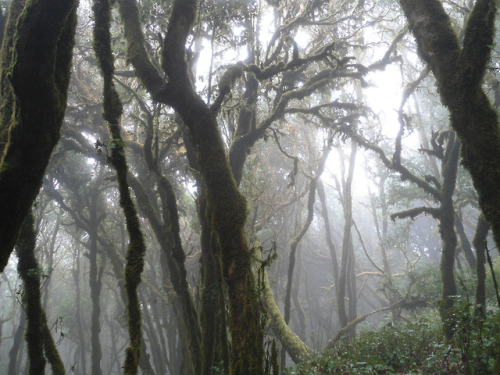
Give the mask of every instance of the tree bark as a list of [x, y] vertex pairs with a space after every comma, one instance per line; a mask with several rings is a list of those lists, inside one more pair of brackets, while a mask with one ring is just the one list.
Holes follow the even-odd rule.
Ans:
[[[76, 23], [76, 12], [77, 0], [29, 0], [18, 18], [15, 32], [12, 36], [14, 41], [14, 52], [10, 69], [13, 97], [1, 98], [13, 102], [12, 115], [8, 120], [2, 117], [1, 130], [8, 128], [9, 135], [0, 160], [0, 212], [6, 213], [0, 220], [0, 272], [4, 269], [15, 244], [23, 221], [29, 212], [32, 204], [38, 193], [44, 173], [53, 149], [59, 139], [61, 126], [65, 112]], [[3, 45], [2, 59], [9, 53], [5, 50], [12, 42], [6, 39]], [[21, 3], [13, 0], [13, 7]], [[3, 85], [7, 84], [5, 80], [1, 80]], [[16, 17], [16, 11], [10, 15]]]
[[36, 238], [33, 216], [31, 212], [26, 218], [21, 229], [21, 233], [20, 238], [16, 246], [18, 258], [18, 271], [23, 281], [24, 290], [23, 293], [23, 302], [25, 306], [27, 323], [26, 338], [28, 348], [29, 362], [29, 375], [34, 374], [39, 375], [45, 372], [46, 357], [51, 365], [52, 373], [56, 375], [65, 375], [65, 369], [54, 342], [47, 324], [46, 316], [41, 303], [41, 284], [40, 280], [42, 271], [35, 256]]
[[[280, 341], [294, 363], [298, 363], [306, 359], [314, 353], [287, 325], [276, 303], [273, 292], [270, 285], [268, 275], [265, 268], [260, 271], [261, 273], [260, 279], [262, 290], [262, 294], [261, 298], [267, 314], [269, 318], [269, 325]], [[256, 256], [261, 258], [261, 253]], [[258, 261], [262, 261], [262, 259], [257, 259]]]
[[95, 0], [93, 9], [95, 18], [94, 37], [94, 47], [104, 82], [103, 117], [107, 122], [111, 137], [109, 147], [111, 151], [110, 161], [116, 171], [120, 198], [120, 204], [124, 213], [129, 240], [126, 256], [125, 277], [125, 286], [127, 297], [128, 324], [130, 343], [126, 350], [124, 365], [124, 375], [137, 375], [142, 346], [141, 311], [137, 290], [141, 280], [141, 276], [144, 266], [144, 256], [146, 248], [136, 208], [131, 196], [127, 179], [128, 168], [124, 151], [124, 144], [120, 132], [120, 119], [122, 112], [122, 104], [113, 83], [114, 61], [111, 46], [110, 23], [111, 12], [109, 0]]
[[441, 197], [440, 201], [441, 205], [439, 212], [439, 229], [442, 242], [442, 251], [440, 267], [442, 282], [442, 299], [440, 303], [439, 310], [444, 326], [445, 336], [449, 339], [453, 338], [455, 324], [452, 320], [451, 310], [453, 306], [453, 298], [457, 293], [456, 284], [454, 274], [454, 263], [457, 244], [457, 237], [454, 224], [455, 212], [453, 205], [453, 194], [455, 189], [458, 166], [460, 144], [452, 130], [449, 134], [448, 142], [442, 165], [442, 170], [443, 180], [441, 188]]
[[42, 311], [41, 304], [40, 281], [40, 269], [34, 255], [34, 251], [36, 244], [36, 236], [34, 230], [34, 219], [31, 212], [26, 218], [21, 229], [21, 237], [16, 246], [18, 258], [18, 272], [23, 282], [22, 302], [26, 311], [27, 327], [25, 335], [28, 350], [29, 366], [29, 375], [44, 374], [46, 362], [43, 353]]
[[476, 251], [476, 265], [477, 281], [475, 297], [476, 312], [476, 316], [484, 317], [486, 312], [486, 287], [485, 283], [486, 279], [486, 271], [485, 267], [486, 259], [486, 240], [490, 227], [482, 215], [479, 216], [475, 235], [473, 241], [473, 245]]

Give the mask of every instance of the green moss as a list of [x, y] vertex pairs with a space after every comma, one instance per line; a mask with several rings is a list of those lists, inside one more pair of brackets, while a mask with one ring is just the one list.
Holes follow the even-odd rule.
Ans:
[[135, 205], [132, 200], [127, 179], [128, 169], [124, 151], [124, 143], [120, 134], [120, 117], [122, 113], [122, 105], [118, 94], [113, 84], [114, 63], [111, 49], [110, 24], [110, 7], [109, 0], [96, 0], [93, 7], [95, 19], [94, 36], [94, 47], [104, 81], [104, 94], [103, 116], [107, 122], [111, 137], [111, 153], [110, 160], [116, 171], [120, 198], [120, 205], [123, 210], [130, 242], [126, 253], [125, 280], [125, 286], [128, 299], [127, 307], [130, 344], [127, 348], [124, 366], [124, 374], [131, 375], [137, 374], [141, 349], [142, 338], [140, 305], [137, 293], [137, 288], [141, 281], [141, 276], [144, 266], [144, 256], [146, 249]]
[[[11, 64], [7, 67], [8, 60], [2, 62], [2, 82], [10, 76], [12, 84], [12, 97], [8, 92], [2, 104], [1, 130], [2, 136], [1, 142], [4, 146], [0, 168], [0, 211], [12, 213], [0, 222], [0, 271], [5, 267], [17, 237], [21, 224], [38, 192], [47, 165], [53, 149], [58, 140], [66, 104], [67, 85], [69, 81], [70, 67], [76, 23], [76, 9], [77, 1], [42, 1], [30, 0], [19, 16], [13, 11], [10, 16], [17, 20], [17, 31], [11, 34], [7, 33], [3, 45], [2, 58], [11, 59]], [[14, 46], [12, 56], [5, 52], [5, 47]], [[8, 141], [4, 140], [8, 125]], [[50, 18], [51, 23], [45, 22]]]

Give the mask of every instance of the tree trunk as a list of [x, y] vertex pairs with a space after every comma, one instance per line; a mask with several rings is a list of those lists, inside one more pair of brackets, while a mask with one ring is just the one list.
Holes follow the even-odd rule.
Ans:
[[352, 142], [348, 173], [344, 184], [343, 195], [343, 201], [344, 217], [345, 221], [344, 226], [341, 265], [338, 281], [336, 285], [337, 305], [340, 327], [342, 328], [347, 325], [351, 317], [355, 314], [353, 310], [354, 307], [350, 302], [349, 307], [350, 314], [346, 313], [345, 300], [346, 294], [348, 287], [351, 289], [350, 298], [356, 298], [355, 292], [352, 296], [352, 287], [351, 272], [353, 272], [354, 253], [351, 230], [353, 225], [352, 212], [352, 185], [357, 149], [357, 144], [353, 139]]
[[476, 269], [476, 259], [473, 253], [470, 242], [465, 232], [461, 217], [456, 213], [455, 216], [455, 226], [459, 236], [460, 240], [460, 248], [464, 252], [464, 256], [471, 269]]
[[[266, 268], [260, 270], [260, 282], [262, 290], [262, 302], [265, 307], [266, 312], [269, 319], [269, 325], [282, 344], [294, 363], [298, 363], [306, 359], [312, 355], [312, 351], [288, 326], [285, 322], [283, 317], [276, 303], [273, 292], [270, 285]], [[257, 261], [262, 261], [260, 253], [256, 253]]]
[[109, 147], [111, 151], [110, 161], [116, 171], [121, 206], [125, 216], [127, 231], [129, 235], [129, 244], [127, 248], [125, 272], [125, 287], [127, 295], [127, 302], [128, 324], [130, 343], [126, 350], [124, 365], [124, 375], [137, 375], [143, 340], [141, 326], [141, 312], [137, 289], [141, 281], [141, 276], [144, 266], [144, 256], [146, 248], [136, 208], [131, 196], [127, 179], [128, 168], [125, 156], [124, 145], [120, 132], [120, 119], [122, 112], [122, 104], [113, 83], [114, 63], [111, 47], [110, 22], [111, 13], [109, 0], [95, 0], [93, 9], [95, 18], [94, 37], [94, 47], [104, 82], [103, 118], [106, 120], [111, 136]]
[[18, 272], [23, 282], [23, 287], [22, 300], [26, 313], [27, 327], [25, 336], [27, 344], [29, 361], [29, 375], [44, 374], [46, 362], [43, 353], [42, 315], [40, 285], [40, 269], [34, 255], [34, 251], [36, 244], [36, 236], [34, 230], [34, 219], [32, 213], [29, 213], [25, 220], [21, 229], [21, 236], [16, 246], [18, 258]]
[[23, 342], [23, 334], [25, 330], [25, 324], [26, 318], [25, 311], [23, 308], [21, 311], [19, 324], [15, 330], [12, 347], [9, 352], [9, 363], [7, 375], [16, 375], [20, 373], [20, 369], [17, 368], [18, 362], [18, 358], [22, 350], [21, 350]]
[[125, 25], [125, 34], [128, 44], [128, 56], [142, 82], [157, 101], [172, 106], [180, 116], [190, 131], [193, 144], [197, 152], [197, 160], [207, 196], [207, 208], [211, 215], [211, 223], [221, 250], [224, 279], [228, 288], [230, 315], [230, 327], [232, 340], [231, 357], [231, 373], [259, 375], [263, 373], [263, 330], [260, 324], [260, 312], [251, 265], [251, 254], [244, 232], [246, 217], [246, 201], [239, 191], [232, 174], [218, 127], [215, 115], [196, 93], [189, 76], [185, 55], [185, 43], [195, 17], [197, 2], [193, 0], [174, 1], [170, 20], [162, 53], [162, 66], [170, 80], [166, 83], [151, 63], [144, 48], [144, 43], [136, 1], [119, 0], [121, 16]]
[[[0, 272], [4, 269], [15, 244], [23, 221], [29, 212], [32, 204], [38, 193], [47, 164], [60, 135], [60, 128], [65, 112], [76, 23], [76, 12], [77, 0], [29, 0], [17, 21], [15, 33], [6, 36], [13, 38], [15, 59], [10, 67], [12, 94], [1, 99], [10, 102], [1, 109], [12, 111], [13, 115], [8, 124], [2, 116], [1, 132], [8, 128], [9, 136], [0, 159], [0, 212], [9, 213], [0, 217]], [[2, 59], [7, 58], [11, 41], [7, 41], [3, 44]], [[13, 0], [12, 7], [19, 6], [22, 1]], [[10, 17], [17, 17], [17, 12], [12, 12]], [[12, 104], [14, 108], [6, 108]], [[7, 82], [2, 80], [2, 86]], [[6, 88], [2, 87], [3, 93]]]
[[328, 211], [326, 203], [326, 198], [324, 189], [322, 181], [318, 179], [318, 196], [320, 200], [321, 207], [321, 211], [323, 218], [325, 229], [325, 233], [327, 245], [330, 253], [332, 263], [333, 277], [334, 280], [338, 280], [339, 274], [339, 267], [336, 248], [333, 240]]
[[45, 362], [44, 352], [51, 365], [52, 373], [56, 375], [64, 375], [65, 371], [64, 366], [61, 360], [47, 324], [46, 316], [41, 303], [41, 285], [40, 278], [42, 273], [35, 256], [36, 238], [33, 215], [30, 213], [26, 218], [21, 229], [20, 238], [16, 246], [18, 258], [18, 271], [23, 281], [24, 288], [23, 297], [23, 302], [25, 306], [27, 323], [26, 338], [28, 348], [29, 362], [29, 374], [44, 374], [45, 370]]
[[485, 267], [486, 259], [485, 252], [486, 254], [486, 240], [490, 228], [483, 215], [481, 215], [478, 219], [475, 235], [473, 241], [473, 245], [476, 251], [476, 263], [477, 283], [475, 296], [476, 316], [484, 317], [486, 312], [486, 287], [485, 283], [486, 279], [486, 271]]
[[96, 210], [94, 195], [97, 192], [95, 186], [92, 193], [91, 201], [92, 207], [89, 207], [90, 214], [89, 227], [89, 259], [90, 263], [89, 270], [89, 284], [92, 304], [91, 323], [91, 375], [102, 375], [100, 364], [102, 356], [102, 351], [99, 336], [101, 330], [100, 321], [101, 309], [100, 305], [101, 283], [101, 272], [99, 272], [97, 260], [97, 240], [99, 223]]
[[457, 244], [457, 239], [454, 222], [455, 216], [455, 211], [453, 205], [453, 195], [455, 188], [458, 165], [460, 142], [455, 138], [455, 134], [452, 130], [449, 134], [448, 142], [442, 165], [443, 182], [441, 188], [441, 204], [439, 218], [439, 229], [442, 242], [442, 253], [440, 266], [442, 282], [442, 299], [439, 307], [440, 315], [444, 325], [445, 336], [449, 339], [453, 338], [455, 324], [452, 320], [451, 310], [453, 306], [453, 298], [457, 293], [457, 291], [454, 274], [454, 263]]
[[135, 193], [139, 208], [148, 219], [162, 251], [175, 294], [175, 304], [174, 308], [179, 324], [179, 333], [184, 349], [185, 360], [192, 369], [186, 368], [187, 373], [199, 374], [200, 362], [200, 348], [201, 336], [199, 320], [189, 289], [186, 270], [184, 264], [185, 256], [180, 237], [179, 221], [174, 190], [166, 177], [157, 174], [163, 211], [162, 220], [154, 209], [143, 186], [137, 178], [129, 173], [128, 180]]
[[202, 191], [198, 200], [199, 217], [202, 229], [201, 238], [201, 244], [202, 250], [201, 261], [202, 285], [201, 302], [202, 308], [201, 312], [202, 338], [202, 374], [209, 375], [213, 373], [214, 368], [218, 368], [220, 372], [227, 375], [229, 372], [229, 356], [228, 339], [226, 331], [226, 324], [225, 295], [223, 285], [223, 277], [221, 268], [220, 255], [218, 251], [218, 244], [215, 237], [210, 223], [210, 219], [207, 215], [205, 194]]

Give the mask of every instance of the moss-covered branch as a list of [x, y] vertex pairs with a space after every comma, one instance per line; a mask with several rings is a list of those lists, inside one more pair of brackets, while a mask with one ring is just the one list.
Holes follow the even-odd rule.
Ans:
[[[263, 272], [262, 279], [262, 288], [261, 299], [267, 315], [269, 319], [269, 325], [280, 341], [287, 352], [295, 363], [298, 363], [306, 359], [313, 354], [313, 350], [306, 345], [287, 325], [276, 303], [273, 292], [270, 286], [267, 270], [265, 268], [260, 271]], [[261, 255], [258, 251], [256, 254], [257, 262], [262, 262]]]
[[407, 210], [391, 214], [391, 218], [394, 222], [395, 220], [396, 219], [409, 218], [413, 220], [418, 216], [422, 214], [429, 214], [434, 218], [439, 218], [440, 213], [440, 209], [432, 207], [423, 206], [421, 207], [417, 207]]
[[369, 141], [356, 132], [350, 127], [338, 129], [338, 131], [348, 135], [362, 147], [372, 151], [379, 155], [380, 159], [387, 168], [399, 173], [402, 181], [409, 181], [415, 184], [438, 201], [440, 198], [440, 192], [423, 179], [415, 175], [399, 162], [395, 162], [388, 158], [384, 150], [379, 146]]
[[494, 47], [496, 4], [495, 0], [477, 0], [467, 20], [465, 30], [460, 64], [463, 69], [461, 73], [463, 82], [465, 87], [476, 88], [480, 86], [486, 72], [486, 68], [491, 58], [491, 53]]

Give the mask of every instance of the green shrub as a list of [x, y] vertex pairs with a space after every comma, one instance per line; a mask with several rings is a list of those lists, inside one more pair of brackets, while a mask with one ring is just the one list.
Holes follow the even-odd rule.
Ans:
[[389, 322], [383, 323], [377, 330], [361, 332], [357, 338], [348, 342], [339, 342], [333, 349], [286, 371], [287, 375], [299, 375], [358, 374], [362, 375], [375, 374], [441, 374], [446, 375], [457, 374], [491, 374], [496, 350], [499, 346], [500, 316], [498, 312], [489, 311], [484, 321], [475, 318], [473, 308], [469, 303], [458, 300], [454, 315], [456, 324], [455, 329], [455, 338], [447, 344], [443, 336], [442, 325], [436, 310], [430, 310], [422, 315], [396, 323]]

